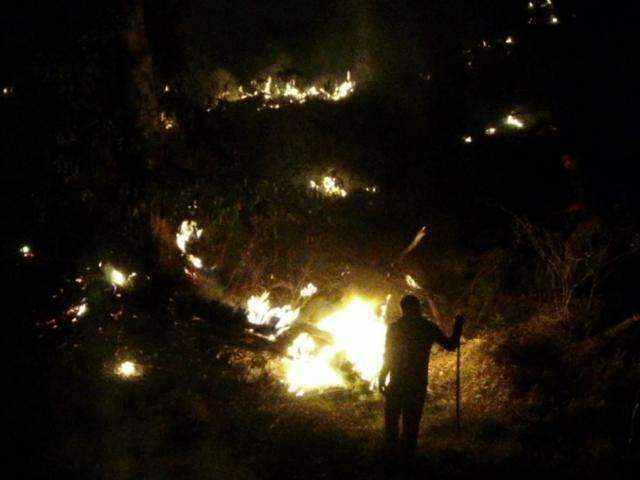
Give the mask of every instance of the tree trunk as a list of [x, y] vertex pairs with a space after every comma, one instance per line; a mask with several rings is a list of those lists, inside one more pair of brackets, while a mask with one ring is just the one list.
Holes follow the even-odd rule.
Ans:
[[154, 233], [154, 226], [162, 216], [160, 197], [153, 180], [163, 163], [164, 149], [159, 104], [155, 86], [153, 58], [147, 32], [144, 14], [144, 5], [142, 0], [122, 0], [122, 7], [125, 23], [122, 34], [122, 38], [127, 59], [127, 99], [130, 122], [128, 140], [131, 156], [126, 161], [132, 163], [125, 167], [129, 175], [129, 202], [130, 213], [128, 221], [132, 223], [132, 228], [143, 257], [144, 266], [150, 271], [158, 266], [158, 257], [162, 252], [159, 240]]
[[125, 47], [129, 57], [128, 87], [129, 97], [133, 112], [135, 127], [142, 140], [142, 153], [147, 167], [153, 169], [160, 162], [160, 135], [161, 131], [160, 118], [160, 110], [154, 84], [154, 75], [153, 60], [146, 30], [144, 15], [144, 9], [142, 0], [124, 0], [123, 4], [126, 24], [123, 34]]

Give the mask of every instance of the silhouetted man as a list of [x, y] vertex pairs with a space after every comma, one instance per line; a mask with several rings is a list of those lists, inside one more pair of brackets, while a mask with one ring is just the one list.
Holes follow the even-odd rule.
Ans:
[[[462, 316], [457, 315], [452, 336], [448, 338], [435, 323], [422, 316], [420, 302], [416, 296], [408, 295], [401, 299], [402, 317], [388, 327], [387, 331], [384, 363], [379, 376], [379, 389], [386, 396], [385, 415], [385, 440], [390, 453], [396, 449], [398, 441], [400, 417], [402, 420], [401, 453], [410, 457], [416, 449], [418, 431], [426, 395], [430, 351], [433, 343], [437, 343], [446, 349], [452, 351], [458, 347], [464, 321]], [[386, 385], [386, 378], [389, 373], [390, 381]]]

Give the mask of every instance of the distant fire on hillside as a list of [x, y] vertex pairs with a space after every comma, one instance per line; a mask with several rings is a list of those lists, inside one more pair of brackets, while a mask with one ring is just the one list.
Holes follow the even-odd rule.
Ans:
[[323, 82], [317, 81], [305, 85], [295, 79], [283, 80], [273, 76], [269, 76], [265, 79], [252, 80], [248, 86], [239, 85], [235, 86], [226, 85], [223, 91], [218, 94], [217, 99], [230, 102], [236, 102], [251, 99], [256, 99], [260, 101], [260, 109], [266, 108], [273, 109], [278, 109], [287, 104], [303, 104], [310, 100], [317, 100], [335, 102], [345, 99], [355, 91], [356, 83], [349, 70], [343, 80], [332, 80]]

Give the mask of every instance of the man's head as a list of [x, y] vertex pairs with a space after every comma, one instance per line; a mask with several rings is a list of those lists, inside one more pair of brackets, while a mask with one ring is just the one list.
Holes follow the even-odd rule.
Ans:
[[416, 296], [412, 295], [407, 295], [402, 298], [400, 304], [404, 317], [416, 317], [421, 315], [421, 305], [419, 300]]
[[576, 157], [570, 153], [564, 153], [561, 157], [562, 164], [565, 169], [572, 172], [576, 170], [577, 170], [578, 165], [578, 161]]

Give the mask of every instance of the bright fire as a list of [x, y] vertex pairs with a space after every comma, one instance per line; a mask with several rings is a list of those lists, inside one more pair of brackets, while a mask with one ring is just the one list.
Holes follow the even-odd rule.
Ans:
[[195, 239], [200, 238], [203, 232], [203, 229], [199, 229], [197, 223], [192, 220], [185, 220], [180, 224], [179, 230], [176, 234], [176, 243], [178, 247], [183, 254], [186, 253], [187, 244]]
[[187, 254], [187, 259], [191, 264], [193, 266], [198, 269], [202, 269], [203, 265], [201, 258], [198, 257], [191, 254], [189, 254], [188, 256]]
[[307, 333], [302, 333], [296, 337], [287, 351], [288, 357], [282, 362], [285, 369], [285, 381], [290, 392], [300, 395], [313, 390], [321, 390], [331, 387], [341, 387], [346, 385], [344, 367], [348, 366], [362, 379], [372, 386], [382, 365], [386, 330], [385, 317], [385, 306], [371, 300], [366, 300], [359, 296], [354, 296], [341, 308], [321, 319], [316, 326], [320, 331], [325, 332], [330, 340], [329, 344], [320, 342]]
[[332, 89], [326, 89], [323, 85], [315, 84], [305, 87], [298, 86], [295, 79], [284, 82], [269, 76], [266, 81], [252, 81], [249, 88], [239, 87], [234, 91], [226, 89], [218, 98], [232, 102], [255, 98], [263, 99], [262, 107], [277, 109], [283, 104], [302, 104], [311, 99], [337, 102], [349, 96], [354, 92], [356, 83], [351, 77], [350, 71], [348, 71], [345, 80], [341, 82], [336, 82]]
[[343, 198], [347, 196], [347, 191], [339, 185], [339, 181], [334, 177], [328, 176], [324, 176], [321, 182], [319, 183], [313, 180], [309, 181], [309, 187], [314, 190], [319, 192], [326, 196], [338, 196]]
[[334, 347], [330, 346], [320, 347], [314, 339], [307, 333], [301, 333], [293, 342], [286, 353], [291, 357], [284, 361], [286, 372], [285, 382], [289, 385], [289, 391], [299, 396], [310, 390], [319, 390], [331, 387], [344, 386], [344, 380], [333, 364], [333, 359], [338, 353]]
[[300, 292], [300, 296], [305, 298], [313, 296], [318, 290], [318, 289], [314, 284], [310, 282], [306, 286], [302, 288]]
[[142, 374], [140, 368], [134, 362], [126, 360], [118, 364], [115, 370], [116, 374], [123, 378], [129, 378], [139, 376]]
[[123, 288], [131, 284], [137, 275], [136, 271], [128, 275], [108, 264], [103, 266], [101, 261], [99, 265], [103, 270], [107, 281], [115, 288], [119, 287]]
[[[298, 333], [286, 349], [286, 357], [275, 364], [289, 390], [299, 396], [310, 391], [321, 391], [330, 387], [346, 387], [349, 382], [347, 378], [357, 377], [372, 386], [382, 365], [386, 330], [385, 317], [389, 296], [382, 302], [353, 295], [349, 300], [315, 322], [316, 333]], [[298, 290], [296, 303], [282, 305], [274, 304], [269, 291], [248, 298], [245, 307], [248, 323], [273, 329], [274, 334], [267, 336], [273, 342], [297, 322], [308, 320], [301, 317], [300, 305], [319, 291], [316, 285], [310, 282]], [[190, 242], [200, 237], [202, 231], [195, 222], [184, 220], [176, 236], [176, 243], [179, 249], [196, 268], [201, 268], [201, 260], [187, 253]], [[132, 366], [120, 367], [127, 369], [119, 373], [126, 376], [125, 371], [130, 371]], [[335, 184], [327, 183], [329, 187]]]
[[512, 114], [511, 114], [506, 117], [505, 122], [506, 125], [520, 129], [524, 128], [524, 122], [520, 119]]
[[269, 298], [269, 292], [264, 292], [261, 296], [251, 296], [247, 302], [248, 321], [255, 325], [266, 325], [274, 327], [278, 333], [285, 330], [298, 318], [300, 310], [287, 305], [280, 307], [272, 307]]

